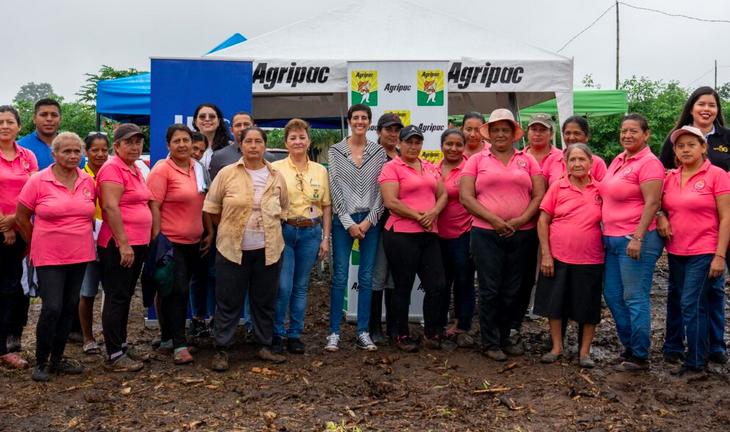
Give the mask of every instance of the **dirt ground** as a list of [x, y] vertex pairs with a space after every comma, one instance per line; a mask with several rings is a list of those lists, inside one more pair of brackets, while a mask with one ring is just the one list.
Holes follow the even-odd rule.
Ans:
[[[86, 365], [86, 375], [55, 377], [47, 384], [32, 383], [29, 371], [0, 371], [0, 431], [78, 431], [97, 430], [120, 431], [472, 431], [607, 431], [730, 430], [730, 367], [713, 365], [705, 376], [691, 380], [675, 377], [661, 356], [666, 288], [666, 261], [660, 261], [652, 295], [653, 317], [651, 371], [632, 374], [613, 371], [610, 361], [621, 351], [610, 314], [604, 307], [604, 319], [598, 329], [592, 355], [599, 365], [591, 371], [578, 368], [575, 353], [575, 327], [571, 327], [568, 339], [573, 355], [553, 365], [540, 364], [539, 342], [548, 333], [545, 320], [527, 322], [519, 340], [527, 355], [510, 359], [507, 363], [496, 363], [482, 356], [476, 348], [446, 353], [422, 350], [416, 354], [403, 354], [390, 345], [374, 353], [365, 353], [354, 348], [354, 326], [344, 326], [341, 350], [336, 353], [323, 353], [328, 317], [328, 281], [315, 281], [311, 284], [303, 340], [307, 345], [306, 355], [287, 355], [287, 362], [276, 366], [255, 359], [252, 345], [246, 344], [244, 331], [238, 331], [236, 348], [231, 352], [231, 370], [223, 374], [208, 369], [213, 353], [209, 340], [204, 340], [192, 366], [174, 366], [169, 357], [155, 356], [142, 372], [116, 374], [104, 372], [101, 357], [83, 356], [80, 345], [70, 345], [66, 353]], [[130, 341], [147, 349], [156, 331], [144, 329], [141, 298], [136, 296], [130, 320]], [[34, 327], [41, 305], [34, 302], [23, 344], [25, 359], [33, 359]], [[101, 339], [101, 328], [97, 312], [95, 330]]]

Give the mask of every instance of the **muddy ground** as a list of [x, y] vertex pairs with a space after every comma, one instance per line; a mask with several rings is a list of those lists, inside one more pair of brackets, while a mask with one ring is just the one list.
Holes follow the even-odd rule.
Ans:
[[[101, 357], [83, 356], [80, 345], [70, 345], [67, 354], [79, 360], [88, 368], [83, 376], [55, 377], [47, 384], [32, 383], [29, 371], [0, 371], [0, 431], [82, 430], [137, 431], [327, 431], [607, 431], [730, 430], [730, 367], [713, 365], [703, 378], [690, 380], [673, 376], [661, 356], [666, 288], [666, 261], [659, 262], [652, 298], [653, 319], [651, 371], [632, 374], [613, 371], [610, 362], [621, 351], [610, 314], [604, 307], [604, 319], [598, 329], [593, 352], [598, 368], [583, 371], [576, 365], [574, 327], [567, 338], [574, 356], [552, 365], [539, 364], [539, 343], [548, 330], [545, 320], [527, 322], [519, 341], [528, 353], [500, 364], [483, 357], [476, 348], [446, 353], [423, 350], [416, 354], [403, 354], [393, 347], [384, 347], [374, 353], [365, 353], [354, 348], [354, 326], [344, 326], [342, 350], [332, 354], [321, 351], [326, 337], [329, 298], [327, 281], [316, 281], [311, 285], [303, 339], [307, 346], [306, 355], [288, 355], [288, 362], [275, 366], [256, 359], [242, 331], [238, 334], [236, 347], [231, 353], [231, 370], [223, 374], [208, 369], [213, 353], [208, 339], [204, 341], [193, 365], [173, 366], [169, 357], [156, 356], [141, 373], [112, 374], [104, 371]], [[130, 320], [130, 340], [147, 349], [156, 331], [144, 329], [141, 299], [136, 296]], [[34, 327], [41, 305], [34, 303], [23, 343], [23, 356], [33, 360]], [[102, 338], [98, 312], [94, 331]]]

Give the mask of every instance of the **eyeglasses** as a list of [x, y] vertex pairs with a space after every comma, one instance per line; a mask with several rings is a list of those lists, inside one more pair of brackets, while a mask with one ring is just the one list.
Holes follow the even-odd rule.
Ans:
[[206, 118], [210, 120], [213, 120], [217, 119], [217, 115], [213, 113], [202, 113], [197, 116], [197, 118], [200, 120], [205, 120]]
[[106, 137], [108, 136], [108, 133], [103, 131], [92, 131], [88, 133], [87, 137], [95, 136], [100, 135]]
[[299, 191], [303, 191], [304, 187], [303, 181], [304, 183], [304, 178], [302, 174], [297, 174], [296, 177], [298, 182], [296, 186], [296, 187]]

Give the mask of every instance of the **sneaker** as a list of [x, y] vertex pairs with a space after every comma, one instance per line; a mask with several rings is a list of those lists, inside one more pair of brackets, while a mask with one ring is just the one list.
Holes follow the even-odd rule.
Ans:
[[676, 370], [671, 372], [678, 377], [696, 377], [701, 375], [705, 373], [704, 367], [694, 367], [683, 365]]
[[130, 359], [141, 362], [148, 362], [150, 359], [150, 353], [142, 351], [137, 349], [132, 345], [128, 345], [124, 351], [124, 352]]
[[157, 348], [161, 346], [162, 341], [161, 334], [157, 334], [153, 339], [151, 343], [151, 346], [156, 349]]
[[628, 360], [632, 357], [632, 351], [629, 349], [625, 349], [617, 358], [613, 360], [613, 363], [618, 365]]
[[718, 364], [727, 364], [728, 362], [728, 357], [726, 353], [721, 351], [719, 351], [711, 354], [708, 359], [711, 362]]
[[683, 353], [674, 351], [670, 352], [665, 352], [663, 356], [666, 363], [673, 364], [680, 364], [684, 361], [685, 357]]
[[355, 345], [358, 348], [362, 349], [366, 351], [377, 351], [378, 349], [376, 345], [372, 341], [370, 338], [369, 333], [363, 332], [357, 336]]
[[19, 352], [21, 349], [21, 341], [20, 336], [16, 335], [8, 335], [7, 338], [6, 344], [8, 352]]
[[209, 335], [207, 326], [205, 320], [201, 321], [196, 319], [191, 319], [189, 324], [188, 333], [189, 337], [205, 337]]
[[510, 356], [521, 356], [524, 354], [524, 350], [520, 348], [515, 345], [507, 345], [502, 347], [501, 348], [502, 352]]
[[274, 353], [277, 354], [282, 354], [283, 352], [283, 341], [281, 337], [275, 336], [273, 337], [272, 338], [272, 342], [270, 350]]
[[483, 352], [484, 355], [493, 360], [502, 362], [507, 360], [507, 356], [501, 349], [497, 348], [493, 349], [485, 350]]
[[49, 373], [69, 375], [81, 375], [84, 371], [84, 367], [76, 361], [68, 359], [62, 359], [56, 362], [57, 361], [52, 360], [48, 368]]
[[275, 363], [282, 363], [286, 361], [286, 358], [282, 355], [273, 353], [269, 347], [264, 346], [257, 351], [257, 355], [260, 359]]
[[174, 352], [174, 347], [171, 339], [170, 341], [161, 342], [158, 347], [157, 352], [161, 355], [165, 356], [169, 356], [173, 354]]
[[32, 376], [32, 380], [38, 382], [44, 382], [49, 380], [49, 365], [46, 363], [41, 363], [36, 365], [33, 371]]
[[397, 345], [400, 350], [405, 352], [410, 353], [418, 352], [418, 344], [412, 339], [410, 335], [404, 336], [397, 336]]
[[173, 358], [173, 363], [176, 365], [182, 365], [192, 363], [194, 360], [188, 349], [186, 347], [175, 351]]
[[23, 359], [18, 353], [12, 352], [0, 357], [0, 364], [4, 364], [11, 368], [16, 369], [25, 369], [29, 366], [28, 362]]
[[218, 351], [215, 355], [213, 359], [211, 364], [211, 368], [213, 371], [222, 372], [227, 371], [229, 368], [228, 354], [224, 351]]
[[457, 344], [439, 335], [435, 335], [431, 338], [427, 338], [424, 334], [423, 341], [424, 347], [428, 349], [440, 350], [451, 351], [457, 348]]
[[144, 364], [142, 362], [134, 360], [125, 353], [113, 360], [107, 360], [105, 364], [105, 368], [113, 372], [136, 372], [140, 371], [144, 368]]
[[331, 333], [327, 338], [327, 343], [324, 349], [326, 351], [331, 352], [335, 352], [339, 350], [340, 335], [335, 333]]
[[296, 354], [305, 354], [305, 345], [300, 338], [293, 338], [291, 337], [287, 339], [287, 349], [289, 353]]
[[632, 356], [632, 357], [624, 361], [615, 367], [616, 371], [631, 372], [645, 370], [649, 370], [649, 364], [648, 360], [642, 359], [637, 358]]
[[214, 337], [215, 335], [215, 327], [214, 320], [215, 319], [211, 318], [208, 323], [206, 327], [207, 329], [207, 336], [210, 337]]

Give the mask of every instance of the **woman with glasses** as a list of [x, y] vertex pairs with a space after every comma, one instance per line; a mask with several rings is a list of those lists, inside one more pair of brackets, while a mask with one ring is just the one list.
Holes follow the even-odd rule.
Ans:
[[204, 153], [200, 161], [206, 169], [209, 169], [211, 158], [214, 151], [221, 149], [227, 146], [230, 142], [228, 131], [221, 110], [215, 105], [211, 103], [203, 103], [196, 108], [193, 118], [193, 126], [195, 130], [201, 132], [207, 139], [209, 146]]
[[[97, 256], [95, 260], [88, 263], [81, 290], [78, 312], [83, 336], [83, 353], [89, 355], [96, 355], [101, 354], [101, 350], [95, 338], [93, 331], [93, 307], [101, 279], [101, 268]], [[87, 136], [84, 141], [87, 158], [87, 162], [83, 169], [94, 181], [102, 165], [109, 159], [109, 141], [107, 133], [92, 131]], [[96, 241], [102, 222], [102, 212], [97, 198], [94, 219], [94, 236]]]
[[[309, 136], [309, 126], [305, 121], [298, 119], [291, 119], [284, 129], [286, 147], [289, 151], [289, 157], [271, 164], [283, 175], [287, 184], [290, 206], [288, 218], [282, 226], [282, 232], [285, 243], [282, 269], [279, 281], [279, 289], [272, 350], [276, 353], [282, 353], [283, 337], [287, 335], [287, 348], [290, 353], [303, 354], [306, 348], [299, 337], [304, 329], [303, 323], [309, 278], [312, 267], [317, 259], [323, 260], [328, 254], [332, 215], [328, 174], [325, 167], [308, 159], [307, 152], [311, 144]], [[288, 311], [290, 319], [289, 328], [284, 329]]]

